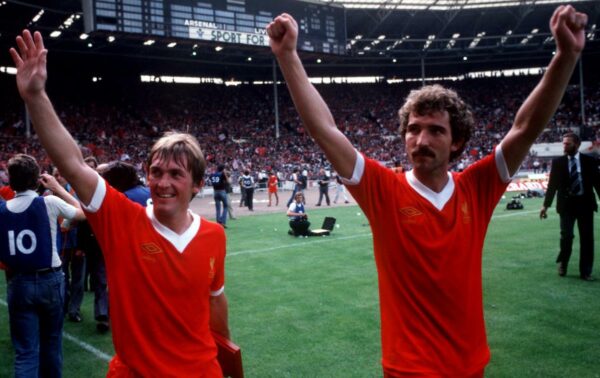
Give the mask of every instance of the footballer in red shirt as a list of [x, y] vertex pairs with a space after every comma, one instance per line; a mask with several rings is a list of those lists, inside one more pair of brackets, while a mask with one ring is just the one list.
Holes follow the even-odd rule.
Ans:
[[79, 147], [59, 119], [45, 91], [47, 53], [40, 32], [33, 34], [26, 30], [17, 39], [18, 52], [13, 48], [10, 52], [17, 69], [17, 84], [19, 92], [26, 104], [39, 140], [62, 174], [75, 190], [79, 199], [85, 206], [87, 216], [104, 254], [109, 288], [113, 340], [116, 354], [109, 366], [108, 377], [219, 377], [223, 375], [217, 360], [217, 350], [211, 330], [229, 339], [227, 300], [224, 291], [225, 234], [222, 227], [189, 211], [189, 203], [202, 187], [206, 162], [196, 139], [189, 134], [175, 133], [166, 134], [155, 143], [149, 154], [147, 177], [153, 204], [145, 208], [131, 201], [111, 187], [84, 161]]
[[484, 238], [492, 213], [510, 178], [518, 169], [533, 143], [551, 119], [560, 102], [585, 42], [585, 27], [588, 17], [569, 6], [559, 6], [550, 20], [550, 27], [558, 48], [539, 83], [519, 109], [511, 129], [492, 153], [460, 174], [449, 173], [450, 162], [460, 157], [469, 139], [474, 122], [470, 111], [454, 91], [435, 85], [412, 91], [400, 111], [400, 131], [412, 169], [403, 173], [396, 173], [359, 154], [348, 139], [337, 127], [329, 109], [308, 78], [297, 52], [298, 24], [289, 14], [282, 14], [267, 26], [271, 49], [277, 59], [298, 112], [306, 129], [323, 151], [337, 172], [347, 179], [348, 188], [368, 218], [371, 225], [378, 276], [381, 313], [383, 368], [385, 376], [436, 377], [481, 377], [489, 358], [483, 315], [481, 272], [481, 257]]

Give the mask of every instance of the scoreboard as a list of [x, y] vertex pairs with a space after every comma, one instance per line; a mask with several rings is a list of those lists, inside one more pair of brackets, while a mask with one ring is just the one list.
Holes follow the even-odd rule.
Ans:
[[345, 9], [340, 6], [327, 5], [313, 1], [281, 0], [274, 1], [264, 0], [83, 0], [85, 31], [89, 33], [94, 31], [142, 34], [149, 36], [179, 38], [248, 45], [269, 46], [268, 37], [265, 30], [266, 25], [278, 15], [285, 12], [290, 14], [297, 20], [299, 28], [298, 45], [299, 50], [336, 54], [346, 54], [346, 30]]

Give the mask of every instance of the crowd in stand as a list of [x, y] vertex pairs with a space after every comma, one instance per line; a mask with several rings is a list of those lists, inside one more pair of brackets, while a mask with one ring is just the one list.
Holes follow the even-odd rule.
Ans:
[[[217, 85], [179, 86], [140, 83], [137, 88], [130, 88], [127, 96], [54, 94], [58, 114], [81, 145], [85, 156], [94, 156], [101, 162], [120, 160], [128, 161], [142, 171], [146, 155], [145, 147], [165, 131], [172, 129], [190, 132], [199, 139], [210, 167], [225, 163], [232, 171], [234, 183], [244, 169], [256, 172], [274, 170], [287, 179], [294, 167], [306, 168], [312, 178], [322, 166], [328, 168], [328, 163], [303, 129], [286, 90], [279, 89], [280, 138], [276, 138], [273, 94], [271, 85], [245, 85], [230, 87]], [[379, 84], [341, 85], [322, 85], [318, 88], [331, 108], [339, 127], [361, 151], [391, 166], [395, 161], [409, 167], [403, 144], [399, 139], [397, 110], [409, 91], [421, 83], [397, 85]], [[489, 153], [507, 131], [519, 106], [538, 78], [515, 78], [466, 80], [444, 84], [457, 90], [471, 107], [476, 117], [476, 128], [465, 154], [455, 164], [454, 169], [460, 170]], [[0, 142], [4, 147], [0, 152], [0, 168], [15, 152], [24, 152], [36, 157], [44, 169], [50, 170], [50, 163], [35, 137], [27, 137], [23, 107], [16, 95], [0, 108]], [[537, 142], [558, 142], [565, 131], [581, 125], [579, 86], [572, 86], [568, 91], [549, 128]], [[585, 98], [588, 132], [583, 139], [600, 140], [600, 85], [586, 88]], [[535, 159], [530, 159], [524, 163], [527, 168]]]

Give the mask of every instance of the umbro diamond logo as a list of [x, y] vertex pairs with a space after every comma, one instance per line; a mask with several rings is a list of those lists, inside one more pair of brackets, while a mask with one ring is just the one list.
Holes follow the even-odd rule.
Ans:
[[148, 255], [161, 253], [163, 252], [161, 248], [154, 243], [150, 242], [151, 243], [145, 243], [141, 245], [142, 250]]
[[408, 217], [414, 217], [420, 215], [424, 214], [423, 213], [417, 209], [413, 207], [405, 207], [400, 209], [399, 208], [400, 213], [405, 216]]

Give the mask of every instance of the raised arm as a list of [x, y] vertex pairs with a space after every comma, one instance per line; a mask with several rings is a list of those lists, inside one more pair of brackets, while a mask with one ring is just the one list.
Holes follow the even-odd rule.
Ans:
[[62, 174], [73, 187], [81, 201], [86, 204], [90, 202], [97, 183], [97, 174], [85, 164], [78, 146], [72, 137], [62, 124], [55, 111], [45, 90], [47, 75], [46, 63], [47, 51], [44, 47], [42, 36], [38, 31], [33, 35], [26, 29], [22, 34], [16, 38], [18, 50], [11, 48], [10, 53], [17, 69], [17, 86], [20, 94], [26, 105], [36, 132], [41, 143]]
[[510, 175], [517, 171], [532, 145], [551, 119], [560, 103], [581, 52], [585, 44], [585, 27], [587, 23], [587, 15], [576, 11], [571, 5], [557, 7], [550, 21], [550, 28], [555, 39], [557, 47], [556, 52], [541, 80], [521, 106], [516, 116], [512, 127], [502, 141], [502, 149]]
[[267, 27], [271, 48], [278, 61], [296, 108], [301, 118], [305, 128], [325, 153], [328, 159], [335, 168], [343, 177], [350, 178], [353, 172], [356, 159], [356, 153], [351, 143], [336, 126], [332, 115], [328, 107], [316, 89], [310, 82], [298, 55], [296, 50], [298, 33], [298, 26], [295, 20], [288, 14], [285, 13], [275, 18]]

